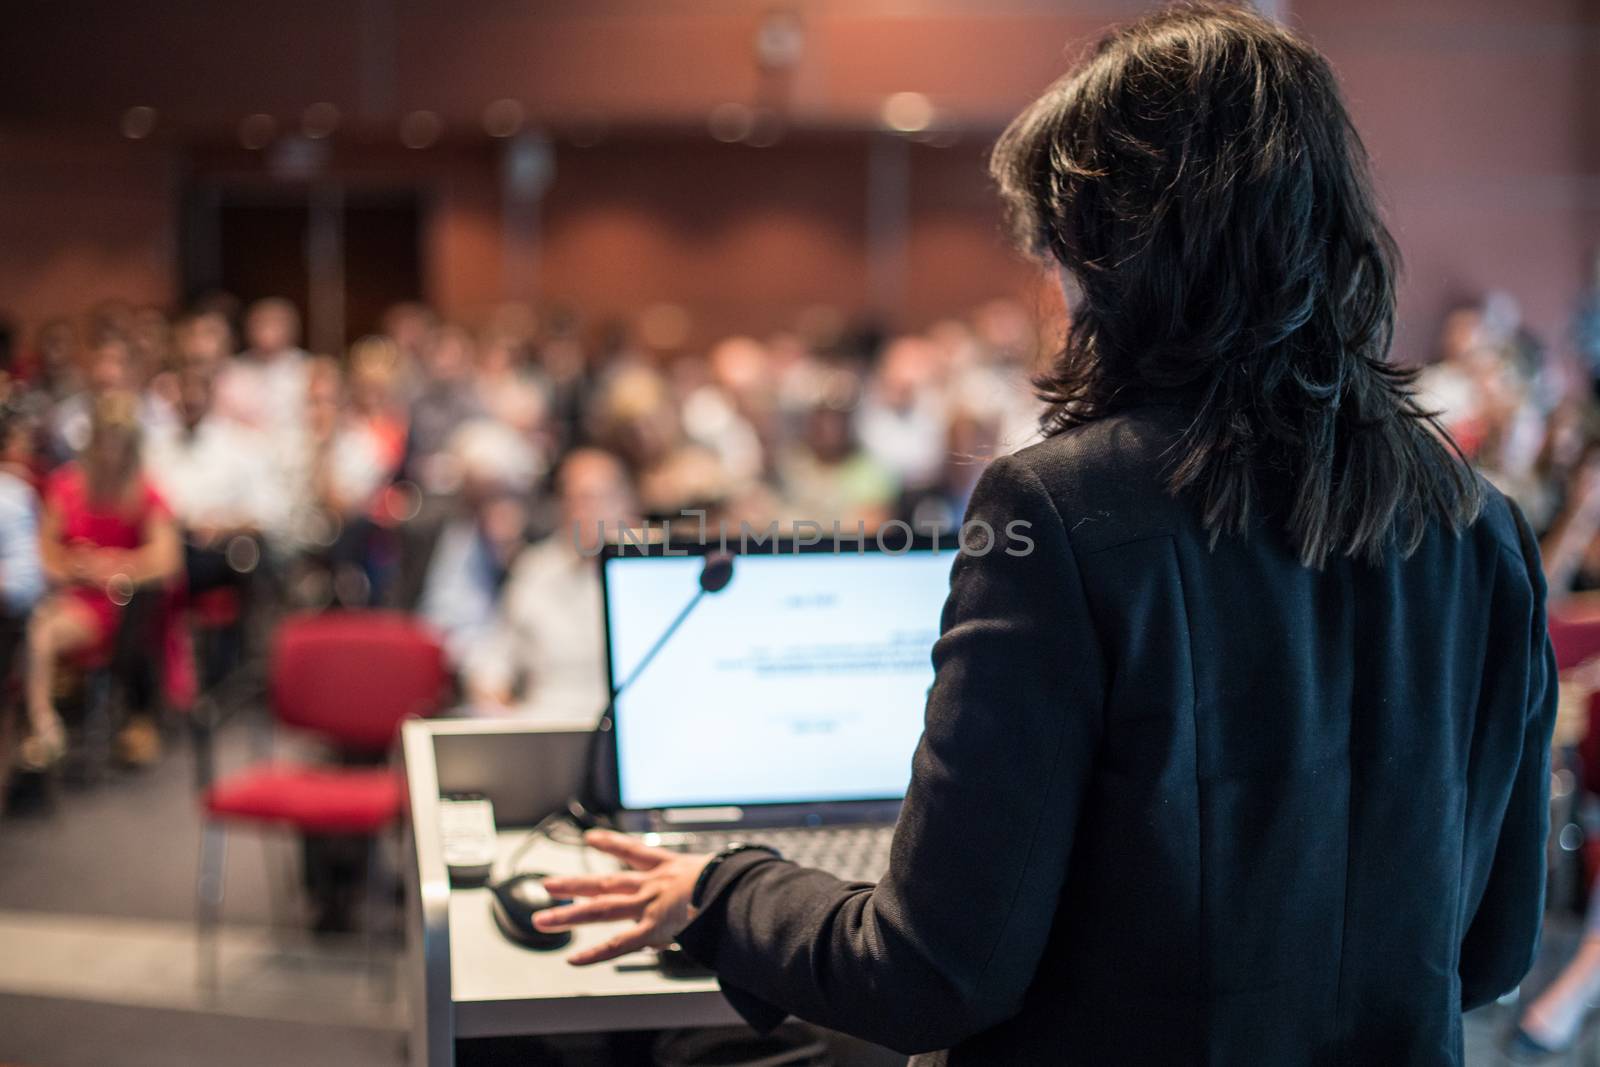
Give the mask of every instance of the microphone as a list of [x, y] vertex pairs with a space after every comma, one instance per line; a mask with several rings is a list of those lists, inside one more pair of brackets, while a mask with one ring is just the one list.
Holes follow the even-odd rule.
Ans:
[[613, 688], [608, 701], [599, 716], [588, 742], [583, 783], [583, 796], [568, 803], [569, 813], [583, 825], [591, 826], [596, 823], [595, 813], [601, 804], [596, 787], [597, 768], [602, 740], [613, 731], [615, 709], [619, 699], [635, 682], [692, 614], [706, 595], [720, 593], [729, 585], [734, 575], [734, 556], [730, 551], [720, 550], [706, 554], [703, 558], [696, 591], [625, 678]]
[[720, 593], [732, 580], [734, 563], [733, 555], [723, 550], [704, 556], [698, 582], [699, 588], [624, 680], [614, 688], [609, 701], [601, 716], [601, 722], [606, 722], [613, 712], [617, 700], [643, 672], [692, 613], [706, 594]]

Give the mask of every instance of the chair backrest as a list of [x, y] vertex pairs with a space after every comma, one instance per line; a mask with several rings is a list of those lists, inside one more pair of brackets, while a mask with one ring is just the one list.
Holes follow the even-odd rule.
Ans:
[[275, 636], [269, 686], [272, 709], [280, 723], [318, 733], [348, 751], [382, 752], [392, 744], [402, 721], [411, 716], [430, 716], [439, 711], [447, 678], [442, 649], [432, 632], [408, 616], [391, 612], [353, 611], [294, 617], [284, 621]]
[[[1565, 673], [1600, 654], [1600, 617], [1567, 616], [1557, 612], [1550, 612], [1548, 626], [1558, 670]], [[1594, 693], [1588, 700], [1586, 728], [1578, 746], [1579, 764], [1584, 788], [1590, 793], [1600, 793], [1600, 693]]]
[[1559, 671], [1569, 670], [1600, 654], [1600, 616], [1566, 616], [1553, 611], [1548, 618], [1548, 627]]

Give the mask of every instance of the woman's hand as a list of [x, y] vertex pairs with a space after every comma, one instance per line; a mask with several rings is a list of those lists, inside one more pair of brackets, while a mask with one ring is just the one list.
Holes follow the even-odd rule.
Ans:
[[589, 846], [622, 860], [631, 870], [598, 875], [555, 876], [544, 880], [543, 885], [552, 897], [581, 897], [589, 899], [536, 913], [533, 924], [542, 931], [555, 932], [590, 923], [633, 919], [633, 925], [599, 945], [570, 955], [568, 962], [579, 967], [605, 961], [648, 947], [663, 947], [672, 943], [692, 918], [691, 898], [696, 883], [711, 856], [683, 854], [645, 844], [628, 835], [604, 830], [589, 830], [584, 839]]

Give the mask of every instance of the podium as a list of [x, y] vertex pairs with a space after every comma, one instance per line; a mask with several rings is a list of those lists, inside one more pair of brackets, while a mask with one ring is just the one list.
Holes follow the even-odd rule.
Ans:
[[516, 869], [554, 874], [616, 868], [615, 862], [590, 850], [540, 839], [528, 843], [527, 833], [542, 816], [562, 808], [579, 787], [589, 736], [589, 722], [531, 722], [496, 720], [433, 720], [406, 722], [401, 734], [409, 813], [404, 862], [408, 890], [404, 979], [412, 1015], [411, 1067], [454, 1067], [456, 1041], [465, 1038], [731, 1025], [740, 1023], [711, 978], [672, 978], [662, 975], [647, 952], [579, 969], [565, 962], [575, 948], [606, 939], [624, 924], [600, 924], [575, 930], [572, 945], [555, 951], [530, 950], [504, 939], [493, 922], [488, 889], [452, 889], [443, 857], [439, 825], [439, 798], [449, 792], [481, 792], [492, 800], [501, 836], [496, 878], [511, 874], [502, 866], [521, 845], [528, 845]]

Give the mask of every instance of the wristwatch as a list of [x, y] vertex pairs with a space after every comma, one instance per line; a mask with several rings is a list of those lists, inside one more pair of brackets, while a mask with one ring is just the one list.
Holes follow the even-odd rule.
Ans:
[[697, 910], [702, 906], [702, 898], [713, 873], [729, 858], [740, 853], [750, 851], [761, 851], [779, 859], [783, 858], [777, 849], [765, 844], [736, 842], [728, 845], [712, 856], [701, 871], [692, 890], [690, 905]]

